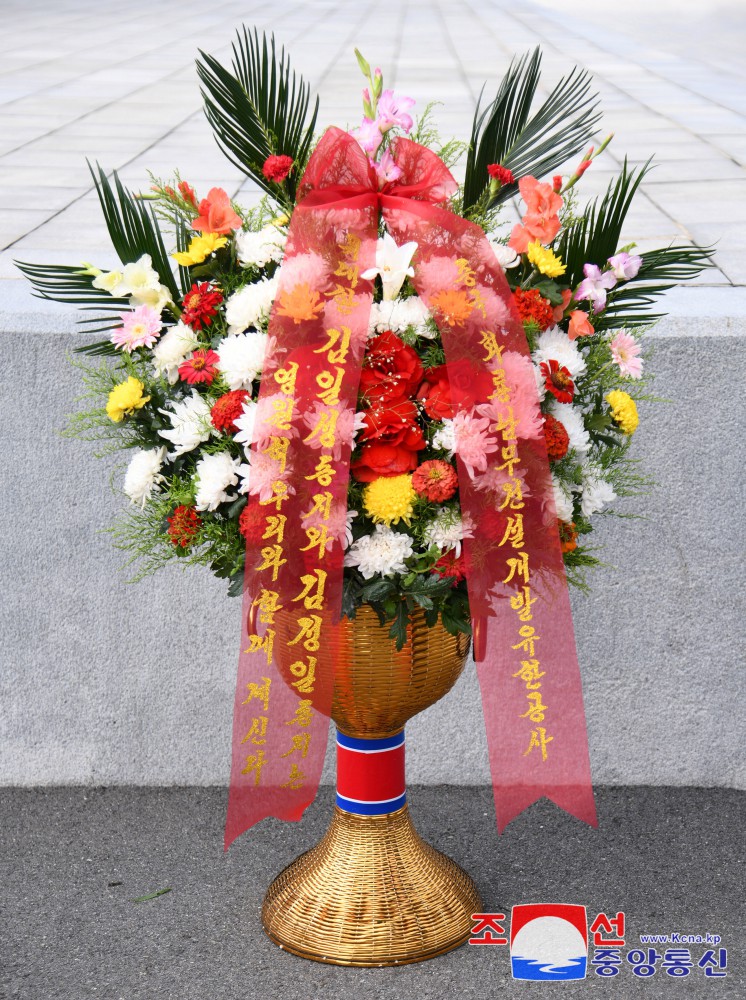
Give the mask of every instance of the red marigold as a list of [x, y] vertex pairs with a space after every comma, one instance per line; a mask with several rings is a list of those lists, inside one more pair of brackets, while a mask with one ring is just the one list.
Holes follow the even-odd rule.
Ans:
[[201, 349], [196, 351], [178, 367], [179, 377], [190, 385], [201, 383], [209, 385], [213, 380], [217, 371], [216, 365], [219, 360], [218, 354], [210, 349]]
[[244, 401], [250, 394], [244, 388], [226, 393], [218, 398], [211, 408], [211, 421], [216, 430], [233, 433], [238, 430], [234, 422], [242, 415]]
[[518, 288], [513, 293], [515, 303], [523, 324], [535, 324], [542, 332], [554, 323], [552, 304], [540, 294], [538, 290], [534, 289], [525, 290]]
[[458, 479], [455, 469], [448, 463], [439, 459], [425, 461], [416, 469], [412, 477], [412, 486], [417, 493], [432, 502], [440, 503], [450, 499], [455, 493], [458, 487]]
[[577, 533], [574, 521], [569, 523], [558, 519], [558, 527], [562, 554], [574, 551], [577, 547]]
[[573, 398], [575, 389], [570, 372], [566, 367], [562, 366], [554, 358], [546, 362], [541, 362], [540, 371], [545, 380], [544, 384], [547, 390], [551, 392], [560, 403], [571, 403]]
[[451, 550], [440, 557], [433, 567], [433, 571], [443, 577], [454, 577], [453, 586], [465, 577], [465, 565], [463, 555], [456, 557], [455, 550]]
[[499, 181], [501, 185], [511, 184], [515, 183], [514, 175], [510, 169], [499, 164], [491, 164], [487, 166], [487, 171], [490, 177]]
[[276, 183], [281, 183], [287, 178], [294, 164], [292, 157], [285, 155], [271, 155], [265, 161], [262, 168], [263, 175], [269, 180]]
[[169, 525], [167, 532], [173, 545], [185, 548], [190, 546], [201, 524], [201, 519], [193, 506], [179, 505], [167, 519]]
[[548, 457], [552, 460], [560, 460], [566, 455], [569, 447], [569, 436], [567, 431], [562, 423], [550, 414], [544, 415], [544, 433], [546, 441], [547, 451]]
[[266, 513], [256, 503], [250, 501], [244, 508], [239, 517], [239, 530], [245, 540], [251, 544], [256, 545], [262, 540], [266, 527]]
[[181, 318], [182, 322], [196, 330], [200, 330], [211, 323], [223, 298], [222, 292], [214, 286], [207, 282], [198, 282], [193, 284], [184, 297], [182, 303], [183, 312]]

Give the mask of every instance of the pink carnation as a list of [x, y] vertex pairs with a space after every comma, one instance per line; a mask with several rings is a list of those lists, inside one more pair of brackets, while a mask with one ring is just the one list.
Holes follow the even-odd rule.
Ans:
[[640, 344], [630, 335], [621, 330], [610, 342], [610, 349], [613, 361], [618, 365], [621, 375], [636, 379], [641, 378], [643, 361], [639, 356], [641, 352]]

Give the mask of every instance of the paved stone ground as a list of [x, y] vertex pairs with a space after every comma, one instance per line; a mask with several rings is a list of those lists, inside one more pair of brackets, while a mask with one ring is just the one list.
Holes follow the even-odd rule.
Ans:
[[[0, 952], [0, 996], [5, 1000], [272, 1000], [417, 997], [427, 1000], [534, 996], [531, 985], [511, 981], [506, 947], [466, 947], [426, 963], [388, 969], [355, 969], [316, 964], [282, 953], [262, 935], [259, 918], [262, 895], [275, 874], [323, 835], [332, 804], [327, 790], [299, 824], [262, 823], [222, 855], [223, 789], [60, 790], [0, 792], [4, 828], [0, 842], [5, 919]], [[593, 974], [584, 982], [536, 985], [537, 997], [558, 998], [595, 996], [606, 1000], [744, 997], [742, 829], [745, 795], [727, 790], [626, 788], [598, 789], [599, 830], [590, 829], [544, 801], [516, 820], [501, 838], [496, 835], [490, 789], [441, 787], [411, 789], [411, 808], [420, 835], [464, 866], [477, 881], [487, 912], [508, 912], [518, 902], [571, 902], [585, 904], [592, 920], [597, 912], [626, 912], [626, 951], [639, 945], [639, 934], [718, 933], [728, 951], [728, 977], [708, 980], [696, 966], [688, 977], [672, 979], [659, 967], [653, 979], [637, 980], [627, 963], [616, 978], [604, 980]], [[171, 893], [137, 905], [132, 899], [169, 886]], [[690, 946], [695, 963], [705, 948]]]
[[746, 315], [746, 168], [746, 70], [742, 57], [746, 10], [739, 0], [704, 3], [699, 0], [631, 0], [613, 11], [585, 0], [526, 0], [519, 4], [502, 0], [361, 0], [357, 3], [225, 0], [209, 5], [200, 0], [133, 0], [124, 7], [87, 0], [4, 0], [0, 69], [0, 306], [2, 327], [17, 330], [18, 311], [60, 312], [34, 303], [11, 260], [78, 262], [83, 257], [106, 263], [112, 254], [88, 176], [85, 156], [117, 169], [133, 188], [147, 187], [147, 169], [163, 175], [177, 168], [202, 190], [217, 183], [249, 202], [254, 194], [216, 148], [202, 114], [194, 61], [198, 48], [226, 57], [234, 29], [242, 22], [275, 31], [322, 100], [321, 123], [353, 123], [358, 119], [360, 79], [351, 49], [357, 44], [384, 69], [386, 80], [417, 98], [420, 108], [431, 99], [444, 102], [437, 112], [444, 132], [466, 137], [475, 100], [485, 79], [490, 94], [512, 54], [542, 44], [546, 81], [551, 83], [577, 63], [592, 70], [606, 113], [602, 128], [617, 133], [612, 148], [583, 179], [588, 195], [601, 191], [625, 154], [638, 164], [655, 151], [658, 164], [631, 214], [627, 234], [645, 247], [680, 240], [719, 244], [718, 267], [702, 276], [697, 286], [669, 296], [668, 307], [683, 316]]

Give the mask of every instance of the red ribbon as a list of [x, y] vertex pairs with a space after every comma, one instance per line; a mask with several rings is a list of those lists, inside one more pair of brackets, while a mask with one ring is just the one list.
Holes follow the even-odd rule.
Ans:
[[[379, 211], [396, 243], [416, 241], [414, 288], [439, 325], [446, 358], [452, 415], [458, 438], [457, 461], [462, 518], [467, 528], [463, 549], [499, 830], [543, 795], [577, 817], [596, 825], [579, 669], [535, 378], [525, 334], [506, 279], [481, 228], [446, 208], [457, 182], [433, 152], [405, 138], [395, 140], [391, 148], [402, 177], [379, 190], [376, 176], [359, 144], [347, 134], [333, 127], [325, 133], [307, 165], [293, 217], [269, 329], [270, 341], [261, 386], [252, 448], [247, 548], [242, 643], [234, 718], [232, 771], [225, 845], [266, 815], [298, 820], [316, 794], [325, 752], [333, 678], [314, 671], [314, 643], [333, 649], [341, 606], [344, 536], [352, 429], [374, 286], [360, 275], [374, 265]], [[294, 611], [299, 626], [284, 654], [299, 652], [292, 669], [295, 688], [282, 680], [271, 640], [277, 639], [274, 606]], [[334, 470], [328, 482], [320, 474]]]

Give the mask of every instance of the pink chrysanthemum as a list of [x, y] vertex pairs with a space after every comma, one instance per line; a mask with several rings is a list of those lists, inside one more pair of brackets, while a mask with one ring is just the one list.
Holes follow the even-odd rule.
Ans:
[[122, 326], [111, 333], [111, 340], [114, 345], [130, 353], [135, 349], [143, 346], [150, 347], [154, 344], [161, 332], [162, 324], [160, 314], [148, 305], [142, 305], [129, 313], [121, 314]]
[[481, 418], [461, 412], [454, 416], [453, 423], [456, 447], [456, 452], [466, 467], [469, 474], [473, 479], [475, 472], [484, 472], [487, 467], [489, 454], [498, 450], [498, 442], [496, 436], [490, 433], [491, 422], [490, 418]]
[[643, 361], [639, 356], [641, 352], [641, 345], [630, 335], [621, 330], [610, 342], [610, 349], [613, 361], [618, 365], [621, 375], [636, 379], [641, 378]]

